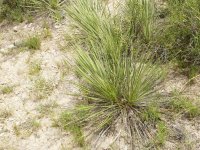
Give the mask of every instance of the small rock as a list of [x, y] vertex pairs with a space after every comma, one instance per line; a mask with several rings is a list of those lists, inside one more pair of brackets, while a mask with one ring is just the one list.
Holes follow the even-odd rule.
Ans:
[[27, 28], [28, 27], [29, 29], [32, 25], [32, 24], [33, 23], [28, 24]]
[[16, 25], [13, 29], [14, 32], [17, 32], [17, 27]]
[[56, 24], [54, 27], [57, 29], [60, 28], [60, 25]]

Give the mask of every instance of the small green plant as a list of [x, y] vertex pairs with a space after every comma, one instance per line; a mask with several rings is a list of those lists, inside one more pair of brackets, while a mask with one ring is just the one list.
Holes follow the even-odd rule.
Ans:
[[27, 7], [36, 13], [44, 13], [49, 16], [50, 16], [55, 19], [58, 20], [62, 19], [63, 15], [61, 14], [63, 14], [63, 10], [65, 6], [66, 2], [66, 0], [39, 0], [41, 1], [35, 0], [28, 0], [27, 4], [25, 5], [29, 6]]
[[3, 0], [1, 4], [0, 5], [0, 21], [4, 20], [5, 19], [9, 20], [7, 21], [11, 21], [22, 22], [24, 19], [23, 10], [21, 6], [23, 3], [23, 1], [21, 0]]
[[3, 121], [8, 118], [12, 116], [12, 112], [10, 110], [6, 109], [1, 109], [0, 112], [0, 122]]
[[2, 86], [1, 88], [0, 86], [0, 90], [2, 94], [9, 94], [13, 92], [14, 88], [14, 86]]
[[51, 38], [52, 37], [52, 33], [50, 29], [46, 28], [43, 30], [43, 37], [44, 39]]
[[78, 146], [84, 147], [85, 145], [85, 141], [82, 129], [79, 125], [75, 123], [71, 124], [68, 123], [72, 121], [73, 121], [74, 117], [77, 117], [75, 116], [74, 116], [68, 112], [63, 112], [59, 120], [60, 120], [61, 124], [66, 131], [70, 131], [74, 136], [74, 140], [80, 145]]
[[[188, 69], [190, 69], [188, 72], [188, 76], [189, 80], [192, 79], [198, 75], [199, 75], [199, 70], [200, 72], [199, 67], [200, 66], [192, 66]], [[192, 81], [194, 81], [193, 79]]]
[[37, 62], [32, 62], [29, 69], [29, 75], [38, 75], [42, 69], [41, 67], [41, 63], [36, 61]]
[[[166, 20], [164, 24], [163, 23], [161, 27], [162, 32], [160, 33], [161, 37], [159, 35], [158, 41], [162, 46], [161, 45], [163, 52], [164, 50], [167, 54], [170, 60], [174, 59], [178, 61], [178, 64], [180, 68], [184, 70], [188, 76], [190, 78], [194, 76], [196, 74], [200, 72], [200, 70], [198, 66], [200, 65], [200, 45], [199, 43], [200, 39], [199, 35], [200, 31], [200, 21], [198, 16], [200, 15], [200, 11], [199, 6], [200, 5], [199, 0], [192, 0], [188, 1], [188, 0], [184, 1], [178, 0], [168, 0], [167, 3], [168, 15], [166, 16]], [[159, 41], [160, 38], [163, 41]]]
[[33, 120], [32, 119], [31, 124], [33, 131], [34, 131], [38, 130], [41, 126], [40, 122], [36, 121], [37, 120]]
[[53, 113], [54, 108], [58, 107], [58, 105], [55, 101], [50, 103], [44, 104], [39, 106], [38, 108], [39, 114], [40, 112], [42, 116], [47, 115], [49, 115]]
[[193, 104], [191, 99], [184, 97], [178, 97], [174, 98], [171, 102], [170, 100], [169, 106], [171, 109], [177, 112], [179, 112], [183, 113], [186, 117], [192, 118], [196, 117], [200, 115], [200, 110], [198, 105]]
[[20, 136], [24, 138], [28, 137], [33, 133], [37, 131], [38, 131], [41, 126], [40, 122], [33, 118], [34, 119], [29, 119], [27, 120], [23, 123], [18, 125], [14, 125], [13, 127], [14, 133], [15, 131], [16, 136]]
[[147, 43], [151, 41], [153, 37], [153, 34], [155, 26], [155, 5], [154, 1], [144, 0], [127, 0], [125, 5], [126, 9], [125, 9], [126, 11], [124, 15], [124, 20], [125, 24], [124, 25], [129, 31], [128, 33], [136, 37], [135, 38], [135, 39], [138, 38], [138, 40], [142, 40], [143, 42]]
[[21, 22], [26, 19], [29, 21], [33, 19], [31, 17], [35, 15], [36, 14], [44, 14], [50, 16], [55, 19], [58, 20], [62, 19], [64, 15], [62, 14], [64, 13], [63, 9], [65, 8], [67, 1], [65, 0], [3, 0], [1, 4], [0, 5], [0, 21], [6, 19], [10, 21], [14, 21]]
[[50, 24], [46, 21], [44, 21], [42, 25], [43, 28], [46, 29], [50, 29]]
[[19, 127], [15, 124], [13, 127], [14, 132], [16, 136], [20, 136], [20, 131]]
[[40, 78], [35, 81], [33, 90], [34, 94], [35, 95], [37, 99], [43, 99], [49, 97], [52, 92], [54, 87], [53, 87], [52, 83], [49, 82], [43, 78]]
[[63, 60], [56, 63], [56, 64], [61, 73], [61, 78], [63, 78], [68, 74], [70, 70], [69, 69], [69, 62], [68, 64], [67, 60]]
[[155, 106], [149, 106], [141, 115], [142, 120], [148, 122], [155, 123], [159, 121], [161, 117], [161, 115], [158, 108]]
[[23, 46], [28, 48], [32, 50], [39, 50], [41, 46], [41, 41], [39, 37], [35, 36], [31, 37], [30, 37], [22, 43], [22, 48]]
[[164, 145], [167, 139], [168, 135], [168, 129], [165, 124], [164, 122], [159, 122], [157, 126], [157, 130], [156, 135], [154, 141], [154, 143], [156, 146], [160, 146]]

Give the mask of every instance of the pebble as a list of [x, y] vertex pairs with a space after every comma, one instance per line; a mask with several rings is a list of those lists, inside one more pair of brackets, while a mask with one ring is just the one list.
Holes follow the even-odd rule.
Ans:
[[16, 29], [19, 27], [15, 26], [13, 29], [14, 33], [15, 32], [19, 31]]

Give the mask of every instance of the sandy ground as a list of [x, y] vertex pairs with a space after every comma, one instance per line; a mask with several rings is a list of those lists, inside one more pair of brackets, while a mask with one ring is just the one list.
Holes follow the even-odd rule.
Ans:
[[[73, 106], [75, 100], [67, 94], [77, 91], [69, 82], [76, 79], [70, 69], [63, 65], [66, 60], [71, 61], [73, 54], [68, 47], [63, 47], [64, 39], [64, 36], [67, 32], [67, 21], [58, 24], [50, 25], [52, 36], [46, 39], [42, 39], [42, 44], [41, 49], [32, 54], [28, 49], [22, 52], [16, 52], [16, 48], [14, 48], [14, 44], [36, 34], [42, 36], [44, 22], [42, 17], [33, 23], [25, 23], [9, 26], [1, 26], [0, 31], [0, 86], [13, 86], [13, 92], [6, 94], [0, 93], [0, 106], [1, 114], [5, 114], [3, 119], [0, 115], [0, 149], [5, 150], [5, 149], [28, 150], [46, 150], [75, 149], [72, 138], [69, 134], [58, 128], [52, 127], [54, 118], [64, 109]], [[53, 89], [43, 100], [38, 100], [34, 92], [34, 82], [39, 78], [43, 78], [52, 84]], [[34, 76], [29, 75], [29, 70], [30, 64], [35, 61], [40, 61], [42, 69], [40, 73]], [[51, 108], [51, 113], [44, 113], [45, 111], [49, 111]], [[43, 112], [41, 112], [40, 108], [44, 108]], [[65, 48], [66, 52], [61, 50]], [[6, 53], [12, 51], [12, 53]]]
[[[65, 65], [64, 61], [68, 61], [73, 62], [73, 58], [74, 54], [70, 47], [66, 46], [64, 35], [70, 32], [68, 28], [68, 21], [66, 20], [59, 24], [53, 24], [47, 21], [50, 27], [52, 37], [42, 38], [42, 44], [41, 49], [33, 53], [30, 50], [26, 49], [21, 52], [19, 48], [15, 47], [15, 43], [22, 41], [28, 37], [36, 34], [42, 37], [45, 23], [44, 18], [40, 18], [31, 23], [23, 23], [15, 25], [0, 25], [0, 87], [9, 86], [13, 87], [13, 91], [7, 94], [0, 93], [0, 150], [74, 150], [79, 149], [74, 142], [72, 136], [67, 132], [53, 126], [55, 123], [54, 121], [64, 109], [69, 109], [78, 101], [68, 94], [78, 91], [70, 82], [77, 80], [70, 67]], [[187, 135], [184, 142], [168, 141], [164, 149], [174, 150], [178, 148], [187, 150], [192, 149], [196, 150], [200, 149], [200, 119], [191, 120], [181, 119], [177, 116], [177, 119], [173, 120], [172, 121], [175, 127], [183, 130], [185, 135]], [[169, 76], [165, 83], [163, 90], [163, 92], [168, 93], [175, 89], [181, 89], [187, 81], [186, 77], [180, 75], [173, 72]], [[43, 99], [39, 99], [34, 90], [35, 81], [42, 78], [46, 80], [52, 85], [52, 88]], [[193, 86], [187, 86], [185, 94], [186, 93], [192, 97], [198, 99], [200, 94], [200, 77]], [[41, 62], [41, 71], [36, 75], [30, 75], [29, 71], [30, 65], [35, 61]], [[98, 149], [104, 150], [109, 148], [113, 141], [108, 138]], [[126, 147], [121, 145], [114, 148], [115, 149], [128, 150]], [[98, 148], [90, 148], [95, 150]]]

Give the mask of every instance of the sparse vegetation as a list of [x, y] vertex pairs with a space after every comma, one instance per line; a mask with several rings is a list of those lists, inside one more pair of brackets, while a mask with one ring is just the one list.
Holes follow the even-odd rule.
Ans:
[[21, 7], [21, 4], [23, 4], [23, 0], [1, 0], [0, 7], [0, 22], [4, 19], [6, 19], [10, 21], [14, 21], [21, 22], [24, 20], [23, 13], [22, 14], [23, 11]]
[[67, 3], [67, 1], [65, 0], [2, 0], [2, 1], [0, 4], [0, 21], [6, 19], [10, 21], [14, 21], [21, 22], [25, 20], [25, 19], [30, 20], [31, 17], [36, 14], [44, 14], [47, 16], [49, 16], [57, 20], [59, 20], [63, 18], [64, 17], [63, 15], [64, 11], [63, 10]]
[[179, 96], [180, 97], [175, 97], [171, 102], [170, 100], [169, 106], [171, 109], [175, 111], [183, 114], [187, 117], [189, 118], [193, 118], [199, 116], [200, 114], [200, 108], [199, 104], [193, 104], [191, 99], [185, 97]]
[[51, 115], [52, 114], [54, 109], [58, 107], [58, 105], [55, 101], [53, 102], [52, 102], [40, 105], [38, 108], [39, 113], [43, 116], [47, 115]]
[[34, 37], [29, 37], [27, 40], [23, 41], [22, 46], [23, 48], [23, 46], [29, 48], [31, 50], [39, 50], [41, 46], [41, 41], [39, 37], [37, 36], [32, 36]]
[[40, 100], [41, 99], [47, 98], [52, 92], [54, 87], [53, 86], [51, 82], [49, 82], [43, 78], [40, 78], [36, 80], [34, 84], [33, 91], [33, 92], [36, 97], [36, 99]]
[[8, 118], [12, 116], [12, 114], [11, 110], [5, 109], [1, 109], [0, 112], [0, 122], [3, 121]]
[[[8, 122], [14, 127], [10, 133], [15, 134], [15, 138], [26, 138], [39, 129], [41, 125], [39, 119], [51, 119], [54, 127], [61, 127], [72, 134], [76, 143], [84, 149], [97, 149], [104, 137], [114, 139], [109, 148], [114, 149], [118, 148], [118, 140], [122, 145], [126, 144], [126, 149], [168, 149], [168, 140], [174, 144], [181, 149], [191, 149], [192, 143], [185, 143], [187, 134], [182, 134], [182, 125], [186, 122], [192, 124], [200, 115], [200, 103], [196, 99], [199, 86], [200, 60], [200, 17], [200, 0], [128, 0], [120, 1], [116, 7], [108, 0], [0, 0], [0, 20], [2, 27], [6, 29], [2, 34], [0, 46], [0, 58], [2, 55], [2, 76], [13, 72], [5, 70], [19, 60], [15, 57], [27, 57], [23, 63], [17, 63], [12, 78], [23, 75], [29, 75], [28, 81], [34, 81], [31, 90], [28, 85], [14, 90], [15, 86], [5, 85], [0, 87], [0, 102], [7, 104], [7, 99], [11, 98], [9, 105], [15, 100], [19, 102], [16, 96], [20, 96], [20, 104], [15, 104], [14, 109], [18, 111], [14, 116], [19, 113], [24, 113], [17, 109], [33, 109], [34, 112], [24, 111], [28, 113], [23, 115], [27, 120], [14, 124], [10, 123], [13, 118], [7, 119], [12, 115], [12, 111], [5, 109], [0, 110], [0, 123], [4, 125]], [[78, 101], [73, 108], [68, 108], [60, 114], [57, 110], [64, 107], [58, 105], [52, 98], [59, 98], [64, 95], [63, 86], [67, 82], [71, 83], [73, 79], [78, 79], [74, 82], [77, 89], [66, 86], [66, 90], [73, 91], [78, 93], [70, 93], [70, 100], [72, 95]], [[60, 75], [59, 83], [55, 85], [53, 81], [49, 81], [42, 77], [42, 69], [45, 69], [48, 60], [52, 58], [52, 69], [55, 69], [56, 77]], [[181, 88], [177, 93], [172, 91], [167, 82], [163, 82], [170, 68], [169, 79], [180, 73], [188, 77], [181, 76], [181, 82], [173, 88]], [[41, 24], [41, 33], [34, 34], [21, 41], [10, 36], [11, 32], [16, 33], [16, 37], [21, 36], [20, 28], [28, 32]], [[64, 39], [60, 35], [64, 32], [63, 28], [69, 21], [72, 25]], [[22, 22], [26, 20], [19, 28], [11, 25], [12, 29], [6, 25], [13, 22]], [[24, 63], [28, 63], [30, 69], [26, 70], [16, 68]], [[67, 16], [65, 21], [55, 24], [49, 17], [59, 21]], [[35, 17], [44, 15], [49, 19], [40, 18], [34, 23]], [[58, 55], [62, 55], [61, 61], [53, 58]], [[5, 82], [12, 82], [11, 78], [6, 76]], [[42, 59], [42, 67], [40, 60], [33, 61], [32, 57]], [[35, 118], [29, 118], [32, 113], [36, 113]], [[73, 50], [68, 58], [69, 47]], [[9, 36], [3, 35], [6, 31], [10, 32]], [[67, 55], [69, 62], [62, 57]], [[75, 74], [67, 74], [72, 70]], [[29, 97], [36, 101], [28, 101]], [[182, 78], [187, 81], [182, 84]], [[93, 143], [90, 148], [90, 139]], [[24, 79], [19, 85], [25, 83]], [[71, 56], [76, 56], [72, 61]], [[28, 106], [33, 104], [34, 108]], [[188, 86], [195, 86], [189, 89]], [[9, 42], [5, 39], [9, 37]], [[192, 89], [192, 94], [188, 95]], [[54, 120], [54, 117], [60, 118]], [[26, 92], [22, 91], [27, 88]]]
[[199, 37], [200, 29], [199, 31], [200, 22], [199, 17], [198, 17], [200, 13], [199, 4], [200, 4], [198, 0], [188, 0], [184, 1], [174, 0], [168, 0], [167, 3], [167, 8], [165, 8], [165, 12], [167, 10], [166, 21], [161, 27], [164, 32], [161, 33], [162, 38], [159, 38], [162, 40], [161, 44], [165, 46], [162, 50], [167, 50], [168, 56], [169, 58], [177, 60], [177, 62], [180, 68], [182, 68], [183, 72], [190, 78], [194, 77], [195, 75], [199, 73], [200, 58], [199, 43]]
[[[70, 131], [74, 136], [75, 143], [76, 142], [80, 145], [78, 146], [84, 147], [85, 145], [85, 141], [83, 133], [81, 126], [80, 126], [76, 123], [74, 122], [73, 124], [69, 124], [69, 122], [72, 122], [75, 118], [73, 117], [77, 117], [72, 114], [67, 112], [64, 112], [61, 116], [60, 120], [62, 124], [60, 124], [64, 126], [63, 127], [66, 131]], [[85, 114], [78, 114], [83, 116]]]
[[2, 86], [1, 88], [0, 86], [0, 90], [2, 94], [9, 94], [13, 92], [14, 88], [14, 86]]
[[159, 123], [157, 128], [157, 132], [154, 140], [154, 144], [157, 146], [161, 146], [164, 145], [167, 139], [168, 135], [169, 131], [168, 133], [168, 129], [165, 124], [166, 123], [160, 122]]
[[41, 63], [37, 61], [33, 62], [30, 64], [29, 72], [29, 75], [38, 75], [42, 69], [41, 67]]
[[53, 37], [52, 36], [51, 30], [48, 28], [44, 28], [43, 33], [43, 38], [45, 39]]
[[149, 106], [146, 111], [144, 111], [141, 115], [141, 117], [143, 121], [156, 123], [160, 120], [161, 116], [161, 115], [158, 108], [155, 106]]
[[61, 73], [61, 78], [65, 77], [69, 72], [70, 68], [69, 67], [69, 62], [68, 64], [67, 60], [62, 60], [59, 62], [57, 62], [57, 66]]
[[15, 124], [13, 127], [14, 132], [16, 136], [20, 136], [20, 131], [19, 127]]
[[34, 119], [29, 119], [22, 124], [18, 125], [14, 125], [13, 128], [14, 131], [17, 137], [18, 136], [25, 138], [28, 137], [33, 133], [39, 130], [40, 126], [41, 128], [40, 122], [33, 118]]
[[57, 20], [58, 20], [62, 19], [64, 11], [62, 10], [65, 8], [67, 1], [65, 0], [39, 0], [41, 1], [37, 0], [29, 0], [26, 5], [28, 6], [28, 8], [36, 13], [46, 14], [46, 15], [51, 17]]

